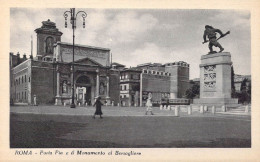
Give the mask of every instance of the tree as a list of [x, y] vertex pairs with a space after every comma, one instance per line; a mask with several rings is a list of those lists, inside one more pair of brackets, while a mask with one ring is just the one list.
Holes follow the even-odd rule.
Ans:
[[[248, 92], [247, 85], [246, 85], [248, 81], [248, 79], [246, 78], [244, 78], [241, 84], [240, 90], [239, 101], [239, 102], [244, 104], [245, 103], [249, 103], [251, 99], [250, 100], [250, 96]], [[251, 92], [251, 87], [250, 89], [250, 94]]]
[[251, 81], [249, 81], [247, 92], [248, 94], [248, 103], [251, 103]]
[[200, 85], [195, 83], [193, 83], [192, 87], [186, 90], [185, 94], [186, 98], [191, 99], [196, 98], [194, 97], [199, 97], [200, 91]]
[[234, 77], [235, 76], [234, 71], [233, 65], [231, 65], [231, 96], [232, 98], [236, 98], [237, 97], [235, 88]]

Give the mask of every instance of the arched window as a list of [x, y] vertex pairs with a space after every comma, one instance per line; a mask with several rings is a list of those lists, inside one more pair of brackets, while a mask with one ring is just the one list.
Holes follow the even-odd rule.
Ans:
[[46, 42], [46, 53], [51, 54], [53, 54], [53, 47], [54, 41], [53, 37], [47, 37], [46, 40], [45, 44]]

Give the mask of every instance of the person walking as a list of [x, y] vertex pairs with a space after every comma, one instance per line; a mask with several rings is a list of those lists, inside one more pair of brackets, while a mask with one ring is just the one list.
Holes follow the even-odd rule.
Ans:
[[145, 115], [147, 115], [149, 111], [151, 114], [152, 115], [154, 115], [152, 111], [152, 103], [151, 98], [153, 97], [149, 96], [146, 103], [147, 108], [146, 111]]
[[103, 118], [102, 115], [103, 114], [101, 108], [103, 104], [102, 103], [100, 100], [101, 100], [101, 97], [98, 97], [95, 102], [93, 106], [96, 106], [96, 110], [93, 116], [94, 120], [95, 119], [95, 115], [100, 115], [101, 120]]
[[37, 98], [35, 94], [34, 93], [33, 100], [33, 106], [37, 106]]

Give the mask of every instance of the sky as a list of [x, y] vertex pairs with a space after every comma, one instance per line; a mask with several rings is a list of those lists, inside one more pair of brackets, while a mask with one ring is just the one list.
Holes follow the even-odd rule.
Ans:
[[[202, 44], [205, 25], [210, 25], [221, 30], [224, 33], [230, 30], [231, 34], [219, 40], [219, 43], [225, 48], [224, 52], [230, 52], [234, 68], [235, 74], [247, 75], [251, 75], [251, 51], [250, 12], [246, 10], [226, 10], [178, 9], [98, 9], [88, 8], [80, 9], [76, 8], [76, 12], [82, 10], [87, 13], [86, 24], [86, 29], [82, 25], [82, 18], [78, 14], [77, 21], [77, 27], [75, 33], [75, 44], [87, 45], [92, 46], [107, 48], [111, 50], [113, 62], [123, 64], [127, 67], [133, 67], [139, 64], [148, 63], [166, 63], [178, 61], [184, 61], [190, 64], [190, 79], [199, 78], [199, 66], [201, 56], [209, 53], [208, 44]], [[50, 20], [56, 23], [57, 28], [63, 33], [60, 41], [65, 42], [72, 43], [72, 29], [68, 20], [68, 28], [65, 28], [65, 21], [63, 14], [68, 8], [51, 9], [45, 8], [10, 8], [10, 52], [30, 55], [31, 51], [31, 35], [33, 39], [33, 55], [36, 56], [36, 34], [34, 30], [41, 27], [43, 21]], [[218, 51], [218, 48], [212, 47]]]

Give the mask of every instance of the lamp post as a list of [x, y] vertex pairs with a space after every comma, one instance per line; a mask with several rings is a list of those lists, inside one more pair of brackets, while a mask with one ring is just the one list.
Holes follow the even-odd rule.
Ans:
[[80, 14], [81, 14], [81, 15], [83, 19], [83, 28], [85, 28], [85, 19], [87, 16], [86, 12], [82, 11], [78, 11], [75, 15], [75, 8], [70, 8], [70, 11], [66, 11], [64, 12], [65, 24], [65, 28], [67, 28], [67, 18], [70, 13], [70, 22], [72, 26], [73, 32], [73, 52], [72, 69], [72, 101], [70, 106], [71, 108], [75, 108], [76, 106], [74, 102], [74, 41], [75, 37], [74, 32], [76, 28], [76, 23], [77, 15]]

